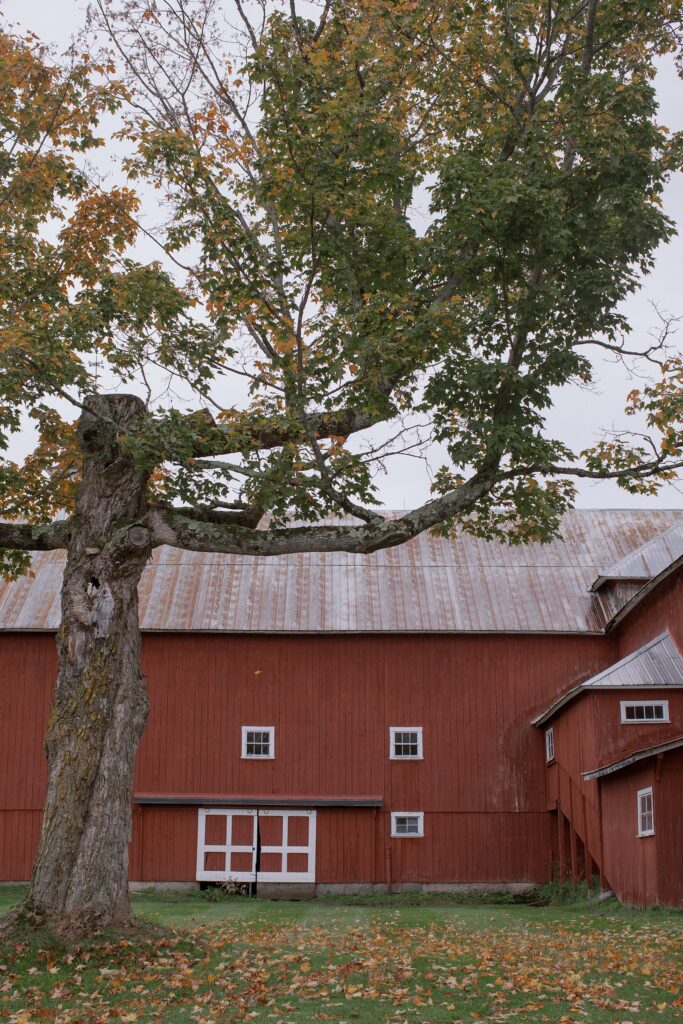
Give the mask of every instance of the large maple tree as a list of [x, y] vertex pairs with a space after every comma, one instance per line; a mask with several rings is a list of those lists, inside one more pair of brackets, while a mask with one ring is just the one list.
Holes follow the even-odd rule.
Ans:
[[[0, 431], [5, 452], [31, 418], [38, 444], [21, 466], [5, 458], [0, 466], [1, 536], [6, 574], [25, 572], [31, 550], [66, 550], [56, 694], [47, 737], [49, 780], [42, 834], [23, 917], [79, 932], [128, 919], [127, 862], [133, 765], [148, 706], [139, 664], [137, 582], [156, 545], [264, 556], [311, 550], [366, 552], [402, 543], [425, 529], [466, 530], [515, 542], [552, 538], [573, 498], [576, 477], [609, 478], [647, 493], [682, 464], [681, 361], [674, 353], [646, 351], [657, 377], [629, 395], [628, 409], [646, 420], [647, 436], [619, 433], [580, 453], [551, 436], [545, 425], [555, 389], [593, 380], [593, 351], [632, 352], [622, 304], [673, 229], [661, 207], [662, 188], [680, 163], [681, 141], [659, 125], [653, 80], [656, 59], [680, 47], [679, 0], [559, 0], [492, 3], [488, 0], [329, 0], [301, 5], [264, 0], [97, 0], [88, 22], [98, 60], [80, 51], [61, 65], [33, 38], [0, 34]], [[376, 508], [373, 470], [418, 413], [445, 454], [429, 501], [397, 518]], [[121, 183], [110, 189], [96, 182], [85, 159], [104, 124], [116, 124]], [[160, 262], [143, 263], [130, 248], [141, 231], [140, 195], [146, 198], [145, 232], [160, 246]], [[241, 401], [226, 402], [226, 379], [243, 384]], [[159, 198], [157, 223], [149, 221], [150, 193]], [[354, 519], [337, 525], [320, 521], [339, 512]]]

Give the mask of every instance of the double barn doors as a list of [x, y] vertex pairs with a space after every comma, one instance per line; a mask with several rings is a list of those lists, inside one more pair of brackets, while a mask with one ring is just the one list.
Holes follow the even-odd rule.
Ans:
[[197, 881], [276, 882], [315, 882], [316, 812], [303, 810], [212, 809], [199, 809], [197, 857]]

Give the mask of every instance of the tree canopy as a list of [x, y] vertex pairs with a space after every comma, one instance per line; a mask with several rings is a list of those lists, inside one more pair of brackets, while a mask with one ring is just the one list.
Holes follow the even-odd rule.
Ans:
[[[5, 459], [0, 470], [6, 571], [25, 568], [25, 550], [64, 545], [65, 525], [51, 525], [56, 511], [72, 509], [81, 465], [73, 427], [53, 399], [67, 399], [76, 412], [101, 386], [132, 388], [148, 398], [146, 418], [121, 443], [151, 474], [148, 525], [157, 544], [268, 554], [316, 547], [364, 550], [401, 541], [427, 527], [462, 528], [515, 541], [551, 538], [574, 495], [575, 477], [616, 478], [625, 488], [650, 491], [682, 465], [681, 360], [663, 351], [654, 380], [630, 394], [627, 409], [646, 414], [650, 435], [607, 437], [589, 451], [576, 452], [548, 434], [546, 419], [555, 388], [593, 380], [592, 351], [630, 351], [622, 304], [674, 228], [661, 207], [662, 188], [681, 162], [681, 139], [659, 124], [653, 79], [658, 56], [680, 50], [679, 0], [562, 0], [553, 4], [393, 0], [312, 3], [199, 0], [96, 0], [89, 13], [90, 45], [59, 65], [35, 38], [1, 35], [3, 156], [0, 174], [0, 425], [5, 449], [29, 416], [39, 425], [40, 443], [22, 466]], [[417, 414], [446, 452], [429, 504], [389, 522], [378, 512], [372, 471]], [[111, 143], [126, 181], [109, 188], [88, 172], [87, 151]], [[130, 248], [143, 229], [161, 246], [159, 262], [142, 263]], [[222, 380], [237, 376], [244, 385], [244, 402], [228, 407], [218, 399]], [[315, 525], [336, 512], [357, 516], [357, 527]], [[151, 199], [160, 212], [153, 227], [140, 227], [140, 207]], [[355, 436], [381, 423], [389, 426], [364, 447]]]

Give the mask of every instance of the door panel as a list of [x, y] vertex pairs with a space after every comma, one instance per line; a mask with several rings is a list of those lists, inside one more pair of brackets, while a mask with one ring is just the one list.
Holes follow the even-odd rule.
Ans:
[[212, 845], [225, 846], [227, 841], [226, 835], [227, 829], [227, 819], [225, 815], [220, 815], [215, 814], [207, 816], [205, 824], [205, 836], [207, 844]]

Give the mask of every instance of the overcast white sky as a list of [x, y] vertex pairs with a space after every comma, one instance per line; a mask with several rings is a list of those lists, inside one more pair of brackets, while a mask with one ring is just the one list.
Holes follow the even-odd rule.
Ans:
[[[624, 425], [623, 408], [625, 394], [634, 386], [621, 366], [606, 360], [602, 362], [600, 383], [592, 393], [572, 391], [558, 394], [556, 404], [548, 420], [549, 431], [576, 447], [588, 447], [606, 430]], [[627, 303], [626, 311], [633, 328], [632, 342], [636, 343], [656, 326], [657, 319], [652, 307], [653, 302], [664, 312], [677, 316], [683, 315], [683, 240], [680, 236], [659, 250], [655, 271], [644, 281], [642, 290]], [[0, 10], [9, 20], [32, 30], [43, 39], [64, 48], [83, 23], [86, 4], [80, 0], [0, 0]], [[424, 466], [418, 461], [405, 458], [390, 460], [390, 472], [380, 479], [380, 496], [384, 507], [399, 509], [415, 505], [426, 497], [428, 482]], [[656, 507], [683, 508], [683, 486], [666, 486], [656, 498], [632, 497], [610, 482], [581, 484], [577, 503], [579, 507]], [[660, 121], [672, 130], [683, 131], [683, 83], [678, 78], [671, 60], [662, 65], [657, 83], [660, 102]], [[665, 196], [665, 210], [678, 224], [683, 226], [683, 176], [679, 175], [668, 186]], [[683, 323], [678, 338], [683, 344]]]

